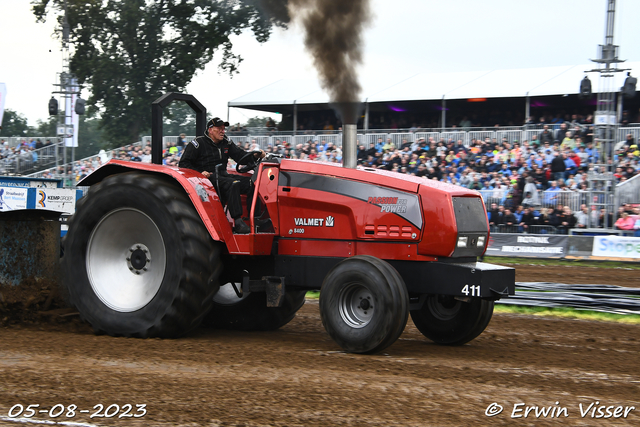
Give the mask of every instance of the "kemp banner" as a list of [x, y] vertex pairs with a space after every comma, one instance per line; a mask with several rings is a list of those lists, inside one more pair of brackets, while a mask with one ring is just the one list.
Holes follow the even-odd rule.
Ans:
[[566, 254], [568, 237], [564, 235], [539, 235], [517, 234], [491, 234], [486, 255], [491, 256], [530, 257], [545, 258], [563, 258]]
[[592, 255], [594, 256], [612, 258], [629, 258], [640, 259], [640, 237], [603, 236], [594, 236], [594, 241]]
[[37, 189], [35, 207], [37, 209], [43, 209], [70, 214], [71, 215], [75, 212], [76, 198], [76, 190], [72, 189], [45, 188]]

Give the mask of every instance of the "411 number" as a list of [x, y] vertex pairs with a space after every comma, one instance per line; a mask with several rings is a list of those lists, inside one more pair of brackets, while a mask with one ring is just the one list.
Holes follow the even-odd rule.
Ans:
[[470, 293], [471, 295], [472, 296], [480, 296], [480, 286], [478, 285], [474, 285], [468, 286], [470, 285], [466, 285], [462, 288], [461, 292], [467, 296], [469, 296]]

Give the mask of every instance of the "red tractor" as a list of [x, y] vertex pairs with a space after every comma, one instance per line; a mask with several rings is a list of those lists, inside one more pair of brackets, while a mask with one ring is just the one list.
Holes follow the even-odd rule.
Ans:
[[[288, 323], [303, 304], [307, 290], [320, 290], [320, 313], [325, 330], [347, 352], [374, 353], [392, 344], [401, 335], [410, 314], [419, 331], [438, 344], [461, 345], [477, 337], [486, 327], [492, 316], [495, 300], [515, 293], [515, 270], [476, 261], [487, 248], [489, 230], [485, 207], [479, 193], [464, 188], [377, 169], [339, 167], [333, 164], [279, 158], [271, 155], [251, 166], [255, 189], [249, 216], [250, 234], [233, 234], [230, 220], [211, 182], [196, 171], [159, 165], [112, 160], [79, 183], [91, 189], [78, 203], [64, 241], [63, 274], [71, 302], [96, 331], [119, 336], [150, 337], [175, 337], [185, 334], [202, 323], [214, 327], [247, 330], [274, 330]], [[197, 128], [204, 130], [204, 109], [192, 96], [173, 93], [154, 102], [153, 161], [160, 164], [162, 107], [175, 99], [186, 100], [198, 113]], [[261, 206], [272, 226], [262, 231], [254, 214], [254, 206]]]

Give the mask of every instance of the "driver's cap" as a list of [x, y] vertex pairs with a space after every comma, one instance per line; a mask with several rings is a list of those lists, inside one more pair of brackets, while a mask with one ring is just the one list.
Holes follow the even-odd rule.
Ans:
[[229, 126], [229, 122], [225, 121], [224, 121], [218, 117], [216, 117], [209, 120], [206, 127], [208, 129], [212, 127], [216, 127], [224, 125], [225, 126]]

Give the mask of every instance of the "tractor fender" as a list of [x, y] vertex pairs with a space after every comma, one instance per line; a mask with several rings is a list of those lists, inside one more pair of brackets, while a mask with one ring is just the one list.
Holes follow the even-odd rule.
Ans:
[[[174, 179], [184, 190], [188, 195], [203, 223], [214, 241], [220, 241], [232, 246], [236, 245], [231, 228], [217, 193], [211, 182], [200, 173], [194, 170], [167, 166], [136, 162], [116, 160], [111, 160], [79, 182], [77, 186], [90, 186], [99, 182], [111, 175], [133, 171], [143, 171], [150, 174], [168, 176]], [[233, 248], [229, 247], [230, 252], [233, 252]]]

